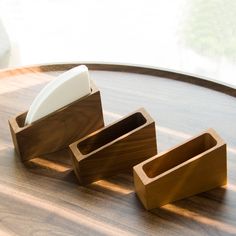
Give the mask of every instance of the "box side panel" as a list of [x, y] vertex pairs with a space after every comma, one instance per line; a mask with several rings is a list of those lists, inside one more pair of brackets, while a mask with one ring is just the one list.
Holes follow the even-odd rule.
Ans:
[[157, 154], [156, 135], [154, 122], [145, 126], [133, 133], [124, 135], [123, 138], [112, 144], [101, 148], [87, 156], [80, 164], [82, 172], [80, 174], [85, 183], [93, 182], [102, 178], [108, 177], [116, 174], [126, 170], [132, 170], [133, 166]]
[[139, 199], [145, 208], [148, 209], [146, 198], [146, 188], [144, 184], [140, 178], [139, 174], [137, 173], [135, 169], [133, 171], [133, 175], [134, 181], [135, 191]]
[[20, 151], [17, 139], [17, 132], [14, 128], [14, 125], [11, 123], [14, 122], [10, 119], [8, 123], [9, 123], [10, 130], [13, 143], [16, 151], [19, 156], [21, 157]]

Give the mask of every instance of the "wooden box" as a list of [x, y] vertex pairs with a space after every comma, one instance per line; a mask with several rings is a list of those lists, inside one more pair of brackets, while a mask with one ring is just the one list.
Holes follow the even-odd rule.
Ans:
[[138, 196], [145, 208], [149, 210], [180, 199], [203, 192], [222, 185], [226, 185], [227, 179], [226, 150], [226, 144], [216, 133], [212, 128], [202, 134], [166, 152], [157, 155], [137, 165], [133, 168], [135, 189]]
[[73, 160], [74, 169], [80, 183], [81, 184], [87, 184], [105, 177], [114, 175], [125, 170], [132, 170], [133, 166], [146, 159], [157, 154], [155, 123], [153, 119], [148, 114], [144, 109], [139, 109], [139, 110], [114, 123], [95, 132], [85, 137], [70, 145], [70, 148]]
[[95, 85], [91, 82], [91, 93], [88, 95], [40, 119], [29, 125], [24, 125], [27, 112], [22, 113], [13, 118], [9, 119], [9, 124], [14, 145], [17, 152], [21, 156], [22, 161], [26, 161], [38, 156], [39, 156], [54, 152], [68, 147], [71, 143], [104, 126], [103, 116], [100, 92]]

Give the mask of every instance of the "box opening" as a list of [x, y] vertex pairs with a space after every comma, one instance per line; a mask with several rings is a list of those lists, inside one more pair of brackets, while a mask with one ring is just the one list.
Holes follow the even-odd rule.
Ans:
[[16, 121], [19, 127], [21, 128], [25, 126], [25, 121], [27, 113], [27, 112], [24, 113], [16, 117]]
[[139, 112], [136, 113], [103, 130], [93, 135], [79, 143], [77, 146], [81, 153], [85, 155], [113, 141], [127, 133], [141, 126], [146, 123], [146, 120], [144, 116]]
[[216, 145], [217, 143], [215, 139], [214, 139], [210, 134], [206, 133], [170, 151], [147, 163], [143, 166], [143, 169], [146, 174], [149, 178], [153, 178], [169, 170], [194, 157], [210, 149]]

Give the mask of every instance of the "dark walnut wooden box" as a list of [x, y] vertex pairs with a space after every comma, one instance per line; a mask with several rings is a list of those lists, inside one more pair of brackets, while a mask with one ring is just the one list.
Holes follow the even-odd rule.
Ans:
[[139, 109], [139, 110], [123, 118], [118, 121], [99, 130], [81, 139], [70, 145], [70, 149], [73, 162], [74, 170], [79, 180], [80, 184], [87, 184], [100, 179], [111, 176], [124, 171], [125, 170], [132, 170], [133, 166], [154, 155], [156, 155], [157, 151], [155, 123], [148, 113], [143, 109]]
[[27, 161], [38, 156], [52, 153], [65, 148], [68, 148], [69, 144], [99, 129], [104, 126], [103, 116], [100, 92], [93, 82], [91, 85], [91, 93], [88, 95], [38, 120], [31, 124], [24, 126], [26, 116], [27, 112], [22, 113], [8, 120], [14, 145], [17, 152], [23, 161]]

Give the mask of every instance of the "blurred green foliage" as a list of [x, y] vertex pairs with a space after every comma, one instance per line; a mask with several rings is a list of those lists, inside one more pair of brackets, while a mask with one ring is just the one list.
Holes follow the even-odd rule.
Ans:
[[234, 60], [236, 59], [236, 0], [193, 0], [187, 2], [187, 10], [188, 14], [183, 29], [184, 37], [184, 41], [185, 45], [202, 54], [206, 56], [225, 56], [227, 59]]

